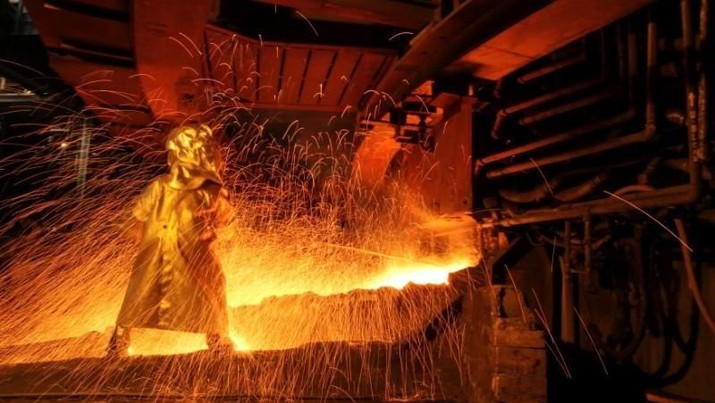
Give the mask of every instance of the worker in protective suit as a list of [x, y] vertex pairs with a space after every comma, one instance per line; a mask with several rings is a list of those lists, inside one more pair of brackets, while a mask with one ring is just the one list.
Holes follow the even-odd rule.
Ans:
[[178, 127], [169, 134], [166, 144], [170, 172], [154, 180], [138, 199], [133, 210], [133, 217], [142, 228], [140, 247], [125, 296], [108, 349], [108, 355], [118, 357], [126, 356], [130, 342], [130, 328], [147, 328], [200, 333], [206, 334], [208, 349], [216, 351], [233, 350], [233, 345], [228, 336], [228, 320], [225, 290], [225, 278], [211, 245], [216, 236], [215, 228], [225, 225], [231, 217], [232, 209], [228, 199], [229, 193], [223, 186], [219, 173], [221, 161], [218, 148], [211, 131], [206, 125]]

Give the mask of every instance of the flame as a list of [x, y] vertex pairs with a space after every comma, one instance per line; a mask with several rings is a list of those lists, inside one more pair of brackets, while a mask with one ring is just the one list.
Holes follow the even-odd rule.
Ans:
[[229, 336], [234, 345], [235, 351], [242, 352], [251, 351], [253, 350], [243, 337], [239, 335], [235, 329], [231, 329]]
[[[205, 338], [205, 335], [201, 334], [156, 330], [152, 329], [134, 329], [132, 332], [132, 339], [129, 351], [129, 356], [164, 355], [185, 354], [208, 349]], [[234, 350], [238, 352], [252, 351], [250, 344], [233, 329], [231, 329], [229, 336], [234, 345]]]
[[448, 284], [450, 274], [461, 270], [474, 264], [475, 260], [471, 260], [466, 259], [458, 259], [446, 264], [441, 265], [424, 262], [417, 262], [412, 265], [403, 265], [405, 266], [394, 265], [388, 266], [387, 271], [381, 276], [368, 285], [366, 288], [371, 289], [378, 289], [384, 287], [391, 287], [397, 289], [402, 289], [409, 284], [422, 285], [433, 284], [431, 285]]
[[131, 336], [131, 343], [129, 349], [129, 355], [134, 356], [161, 355], [187, 354], [193, 352], [207, 349], [205, 335], [200, 334], [150, 329], [132, 329]]

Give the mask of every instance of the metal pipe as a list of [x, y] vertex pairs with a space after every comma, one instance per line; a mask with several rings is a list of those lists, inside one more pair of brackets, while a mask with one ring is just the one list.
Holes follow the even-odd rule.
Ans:
[[700, 61], [700, 74], [698, 86], [698, 141], [701, 146], [700, 153], [696, 157], [701, 161], [707, 161], [709, 158], [709, 146], [707, 136], [710, 124], [709, 103], [709, 94], [710, 88], [709, 79], [709, 75], [711, 71], [711, 64], [712, 52], [710, 44], [710, 29], [709, 25], [710, 17], [710, 0], [701, 0], [699, 38], [698, 36]]
[[528, 171], [537, 167], [542, 168], [549, 165], [599, 153], [623, 147], [629, 145], [647, 142], [653, 139], [655, 135], [654, 131], [645, 130], [640, 132], [597, 144], [581, 147], [576, 149], [542, 158], [532, 161], [524, 162], [493, 170], [487, 172], [487, 178], [492, 179], [516, 173]]
[[[553, 155], [534, 161], [523, 162], [487, 172], [487, 178], [492, 179], [511, 174], [523, 172], [528, 170], [574, 159], [634, 144], [647, 142], [653, 139], [657, 133], [656, 120], [656, 90], [655, 86], [657, 75], [657, 25], [652, 17], [648, 25], [648, 38], [647, 59], [648, 67], [646, 81], [648, 85], [646, 93], [646, 122], [645, 129], [641, 132], [603, 142], [599, 144], [586, 146], [558, 154]], [[631, 53], [635, 53], [636, 45], [631, 43], [631, 32], [629, 32], [629, 80], [634, 80], [632, 74], [637, 71], [637, 61]], [[630, 81], [631, 92], [635, 90], [635, 83]], [[631, 100], [631, 105], [634, 105], [634, 100]]]
[[[694, 157], [694, 148], [698, 131], [688, 130], [688, 149], [689, 153], [688, 166], [689, 180], [688, 184], [676, 186], [650, 192], [641, 193], [627, 199], [630, 202], [642, 209], [646, 209], [660, 207], [694, 203], [700, 198], [701, 190], [700, 168]], [[587, 214], [596, 215], [627, 211], [633, 207], [617, 199], [607, 198], [593, 201], [561, 206], [555, 209], [538, 211], [533, 211], [519, 217], [505, 219], [479, 224], [483, 228], [488, 228], [496, 226], [509, 226], [576, 218]]]
[[656, 132], [656, 117], [657, 93], [656, 80], [659, 74], [657, 62], [658, 48], [658, 36], [657, 25], [652, 10], [650, 11], [647, 29], [647, 63], [646, 86], [646, 124], [645, 122], [646, 131]]
[[694, 36], [692, 20], [692, 5], [690, 0], [681, 0], [682, 27], [683, 43], [683, 61], [685, 73], [686, 99], [686, 126], [693, 151], [691, 156], [695, 162], [702, 161], [703, 150], [698, 133], [697, 104], [697, 83], [693, 60], [694, 56]]
[[[610, 75], [609, 68], [608, 70], [609, 61], [606, 42], [606, 32], [603, 28], [599, 34], [599, 42], [600, 46], [599, 47], [600, 51], [601, 65], [600, 70], [602, 79], [606, 80]], [[622, 75], [618, 77], [623, 77]]]
[[689, 158], [684, 158], [680, 159], [672, 159], [663, 161], [663, 166], [671, 169], [687, 173], [689, 172]]
[[529, 152], [576, 139], [584, 135], [602, 130], [625, 123], [636, 117], [635, 111], [631, 109], [626, 112], [605, 120], [597, 122], [591, 125], [581, 127], [571, 130], [533, 142], [488, 156], [478, 160], [475, 164], [475, 174], [479, 172], [480, 168], [486, 165], [499, 161], [514, 157]]
[[633, 185], [629, 185], [619, 189], [612, 194], [620, 196], [636, 192], [652, 192], [657, 189], [649, 185], [641, 184], [635, 184]]
[[498, 99], [502, 99], [504, 86], [506, 85], [505, 82], [504, 78], [502, 78], [497, 81], [494, 88], [493, 93], [494, 98]]
[[681, 245], [681, 249], [683, 257], [683, 261], [687, 276], [689, 289], [704, 321], [713, 333], [715, 333], [715, 320], [703, 298], [695, 274], [690, 250], [684, 245], [687, 245], [687, 233], [682, 219], [676, 218], [675, 222], [679, 238], [682, 240]]
[[650, 182], [650, 178], [662, 163], [662, 157], [653, 157], [649, 162], [646, 167], [640, 175], [639, 173], [637, 180], [639, 185], [646, 185]]
[[[702, 191], [701, 184], [700, 165], [695, 157], [695, 150], [698, 143], [699, 130], [687, 130], [688, 168], [689, 182], [685, 184], [648, 192], [640, 193], [626, 199], [641, 209], [647, 209], [696, 203], [699, 199]], [[490, 221], [478, 224], [480, 228], [491, 228], [572, 219], [589, 215], [600, 215], [631, 210], [632, 206], [614, 198], [605, 198], [599, 200], [563, 205], [555, 209], [535, 210], [517, 217]], [[689, 30], [691, 35], [693, 30], [687, 28], [688, 1], [684, 0], [681, 4], [684, 13], [683, 20], [683, 43], [687, 45]], [[697, 113], [689, 109], [686, 115], [689, 117]], [[705, 131], [705, 143], [709, 141], [709, 133]], [[688, 107], [694, 107], [695, 103], [688, 102]], [[690, 98], [691, 92], [686, 92], [686, 96]]]
[[520, 84], [527, 84], [533, 81], [555, 72], [578, 64], [582, 62], [586, 61], [586, 52], [582, 51], [578, 56], [559, 61], [530, 72], [518, 77], [516, 81]]
[[571, 228], [571, 222], [567, 220], [564, 225], [564, 254], [562, 262], [561, 306], [561, 340], [569, 344], [575, 342], [575, 332], [574, 309], [573, 288], [570, 265], [570, 258], [571, 248], [570, 244]]
[[578, 172], [569, 172], [566, 174], [557, 176], [542, 183], [529, 190], [519, 191], [507, 188], [499, 188], [499, 196], [504, 199], [514, 203], [535, 203], [543, 200], [550, 195], [556, 200], [566, 203], [570, 203], [587, 196], [599, 187], [603, 183], [611, 177], [613, 170], [627, 164], [619, 164], [611, 167], [611, 171], [602, 172], [588, 180], [557, 193], [552, 193], [564, 182], [564, 178], [568, 175], [578, 174]]
[[[564, 205], [554, 209], [542, 210], [535, 210], [521, 216], [481, 223], [477, 226], [481, 228], [503, 227], [570, 219], [581, 217], [588, 214], [597, 215], [627, 211], [633, 209], [630, 205], [614, 198], [607, 198], [598, 200]], [[694, 142], [692, 137], [698, 133], [689, 131], [688, 143], [689, 147], [689, 153], [688, 168], [689, 180], [688, 184], [679, 185], [650, 192], [640, 193], [626, 199], [641, 209], [648, 209], [669, 206], [691, 204], [697, 202], [702, 192], [699, 164], [696, 163], [692, 155]]]
[[[663, 161], [662, 165], [667, 168], [687, 173], [689, 173], [691, 169], [689, 155], [688, 157], [678, 158], [671, 159]], [[708, 166], [700, 165], [698, 169], [699, 174], [702, 175], [702, 179], [706, 179], [713, 175]]]
[[624, 38], [624, 34], [623, 23], [617, 25], [616, 30], [617, 41], [618, 63], [619, 76], [622, 80], [627, 75], [628, 67], [627, 63], [628, 61], [626, 50], [626, 46]]
[[680, 110], [671, 108], [667, 110], [666, 111], [666, 119], [670, 122], [680, 126], [683, 126], [686, 122], [686, 117], [684, 112]]
[[494, 139], [498, 139], [500, 129], [503, 123], [509, 115], [567, 96], [594, 86], [600, 83], [601, 79], [592, 79], [555, 91], [503, 109], [497, 112], [495, 120], [491, 132], [491, 137]]
[[591, 179], [585, 182], [573, 187], [554, 194], [554, 199], [563, 202], [572, 202], [582, 198], [591, 193], [610, 177], [610, 172], [602, 172]]
[[590, 215], [586, 215], [584, 218], [584, 236], [583, 240], [584, 254], [584, 268], [583, 283], [586, 290], [590, 289], [592, 282], [592, 223]]
[[[593, 216], [632, 210], [631, 206], [616, 198], [607, 198], [597, 200], [572, 204], [566, 204], [554, 209], [534, 210], [521, 216], [478, 223], [480, 228], [504, 227], [579, 218], [589, 214]], [[662, 189], [651, 192], [640, 193], [623, 199], [643, 209], [694, 203], [699, 197], [699, 191], [690, 184], [685, 184]]]
[[633, 26], [633, 22], [629, 20], [627, 38], [628, 60], [628, 64], [627, 62], [629, 91], [628, 95], [630, 104], [635, 105], [637, 98], [638, 91], [637, 84], [638, 70], [637, 37]]
[[[684, 65], [686, 85], [686, 121], [688, 140], [688, 168], [690, 183], [698, 193], [698, 197], [700, 193], [700, 163], [703, 150], [703, 145], [700, 141], [700, 134], [698, 129], [697, 100], [695, 73], [693, 66], [692, 59], [694, 44], [694, 35], [692, 25], [692, 13], [690, 0], [681, 0], [682, 24], [682, 29], [684, 52]], [[708, 133], [704, 132], [705, 142], [708, 141], [707, 137]]]
[[556, 107], [549, 110], [521, 118], [518, 122], [521, 125], [529, 125], [569, 112], [591, 105], [595, 104], [610, 98], [618, 94], [617, 89], [611, 89], [604, 92]]
[[[635, 104], [631, 102], [627, 111], [606, 120], [600, 120], [593, 124], [573, 129], [533, 142], [491, 155], [475, 161], [474, 166], [474, 174], [478, 175], [482, 167], [491, 163], [511, 158], [526, 153], [576, 139], [586, 134], [602, 130], [628, 122], [636, 117]], [[626, 76], [626, 71], [630, 69], [637, 75], [637, 68], [633, 63], [626, 66], [625, 47], [622, 32], [621, 25], [618, 25], [617, 35], [618, 43], [619, 60], [624, 61], [619, 64], [619, 77], [623, 80]], [[492, 137], [494, 137], [494, 128], [503, 123], [498, 121], [504, 109], [496, 114], [497, 116], [492, 131]], [[636, 49], [632, 47], [628, 49], [630, 58], [636, 59]], [[601, 75], [601, 79], [606, 77], [604, 68]], [[630, 80], [631, 83], [635, 80]], [[503, 120], [504, 116], [500, 118]]]
[[535, 203], [543, 200], [550, 195], [554, 188], [561, 182], [557, 180], [551, 180], [549, 184], [544, 183], [539, 185], [533, 189], [526, 191], [521, 191], [505, 188], [499, 189], [499, 194], [501, 198], [514, 203]]

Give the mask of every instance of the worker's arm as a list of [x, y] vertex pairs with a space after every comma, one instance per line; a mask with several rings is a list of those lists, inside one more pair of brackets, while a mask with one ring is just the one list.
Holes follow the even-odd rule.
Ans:
[[142, 235], [143, 225], [150, 217], [157, 199], [157, 194], [160, 190], [160, 185], [158, 181], [151, 183], [137, 199], [132, 210], [132, 216], [124, 222], [121, 231], [123, 235], [140, 242]]
[[124, 223], [121, 230], [122, 236], [133, 240], [137, 242], [141, 241], [143, 226], [143, 222], [139, 221], [136, 218], [132, 217], [127, 220]]
[[230, 200], [230, 193], [226, 188], [222, 188], [219, 193], [217, 201], [216, 214], [215, 223], [216, 227], [220, 227], [225, 226], [233, 219], [235, 215], [232, 204]]

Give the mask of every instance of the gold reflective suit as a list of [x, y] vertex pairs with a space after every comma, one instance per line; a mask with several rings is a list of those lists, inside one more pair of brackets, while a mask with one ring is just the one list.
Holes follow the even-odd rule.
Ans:
[[227, 192], [222, 186], [216, 175], [207, 175], [189, 164], [183, 164], [175, 158], [171, 173], [156, 179], [140, 196], [133, 210], [133, 217], [143, 224], [142, 238], [125, 297], [116, 324], [123, 328], [151, 328], [228, 336], [228, 321], [225, 291], [225, 279], [219, 262], [212, 250], [211, 243], [216, 238], [215, 229], [227, 223], [232, 211]]

